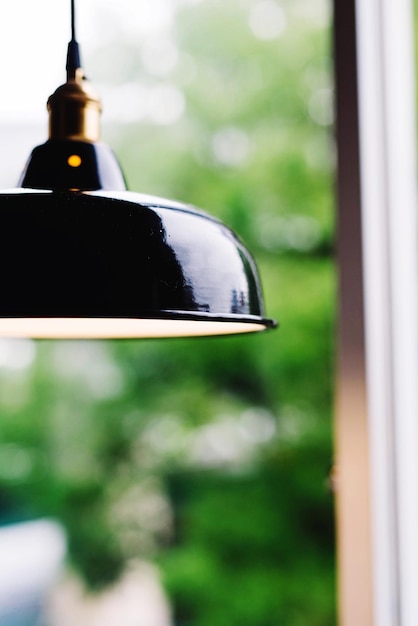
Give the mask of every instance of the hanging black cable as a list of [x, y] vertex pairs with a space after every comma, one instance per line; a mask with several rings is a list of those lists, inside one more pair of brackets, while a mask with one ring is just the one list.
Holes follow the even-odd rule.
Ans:
[[75, 31], [75, 0], [71, 0], [71, 40], [74, 41], [76, 40]]
[[71, 0], [71, 39], [68, 45], [67, 60], [66, 68], [67, 72], [67, 75], [69, 79], [74, 77], [76, 70], [80, 69], [81, 65], [79, 45], [76, 39], [75, 26], [75, 0]]

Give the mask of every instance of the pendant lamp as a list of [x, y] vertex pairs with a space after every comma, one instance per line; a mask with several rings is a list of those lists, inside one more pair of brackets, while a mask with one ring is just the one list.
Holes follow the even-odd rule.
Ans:
[[71, 1], [72, 34], [67, 57], [67, 81], [48, 99], [49, 123], [49, 139], [33, 150], [16, 189], [0, 192], [0, 265], [3, 269], [0, 285], [0, 336], [44, 338], [106, 338], [222, 335], [258, 331], [275, 326], [275, 322], [264, 317], [261, 289], [256, 267], [251, 255], [233, 233], [218, 220], [188, 205], [127, 191], [123, 175], [112, 151], [100, 141], [100, 100], [84, 76], [75, 34], [74, 0]]

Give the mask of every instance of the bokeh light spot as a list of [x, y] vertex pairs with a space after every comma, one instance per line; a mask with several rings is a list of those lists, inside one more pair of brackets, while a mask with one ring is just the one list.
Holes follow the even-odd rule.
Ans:
[[287, 27], [287, 21], [285, 13], [281, 6], [273, 0], [261, 0], [254, 5], [250, 12], [249, 19], [249, 24], [252, 31], [255, 36], [260, 39], [267, 40], [275, 39], [281, 36]]

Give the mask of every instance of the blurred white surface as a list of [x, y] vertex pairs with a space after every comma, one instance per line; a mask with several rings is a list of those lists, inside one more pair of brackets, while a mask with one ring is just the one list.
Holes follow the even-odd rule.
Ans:
[[85, 592], [80, 582], [74, 578], [67, 579], [52, 592], [48, 613], [48, 624], [54, 626], [171, 626], [170, 608], [161, 586], [156, 568], [149, 563], [141, 562], [125, 575], [120, 582], [111, 589], [100, 594], [90, 595]]
[[0, 528], [0, 617], [5, 613], [19, 607], [27, 601], [42, 597], [54, 582], [60, 570], [65, 555], [66, 545], [64, 533], [61, 527], [54, 522], [46, 520], [31, 522], [8, 526]]

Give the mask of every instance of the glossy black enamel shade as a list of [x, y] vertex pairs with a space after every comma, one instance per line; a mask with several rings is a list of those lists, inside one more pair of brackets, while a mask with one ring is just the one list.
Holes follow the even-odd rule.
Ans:
[[0, 265], [2, 272], [0, 287], [0, 335], [43, 337], [148, 337], [228, 334], [261, 330], [275, 325], [272, 320], [265, 319], [258, 273], [252, 257], [230, 230], [215, 219], [188, 206], [125, 191], [96, 191], [88, 192], [17, 189], [0, 193]]

